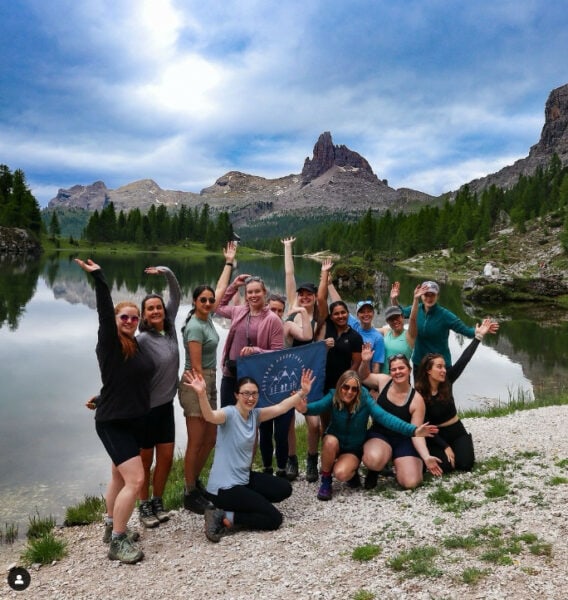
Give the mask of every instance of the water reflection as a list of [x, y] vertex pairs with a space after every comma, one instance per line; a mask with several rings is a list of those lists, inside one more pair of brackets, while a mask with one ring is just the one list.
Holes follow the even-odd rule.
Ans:
[[[65, 506], [78, 501], [87, 493], [100, 495], [108, 478], [108, 459], [94, 431], [93, 414], [84, 407], [85, 400], [99, 389], [100, 381], [95, 352], [97, 323], [94, 291], [88, 278], [69, 258], [43, 258], [41, 263], [4, 262], [0, 264], [0, 326], [0, 351], [0, 490], [1, 522], [18, 521], [23, 532], [27, 523], [27, 517], [38, 509], [44, 514], [54, 513], [61, 521]], [[563, 361], [568, 337], [567, 324], [550, 325], [543, 322], [518, 319], [503, 322], [499, 334], [486, 340], [456, 384], [455, 395], [461, 407], [475, 407], [499, 401], [505, 402], [520, 389], [530, 394], [534, 387], [539, 390], [566, 385], [567, 377]], [[192, 290], [201, 283], [215, 284], [224, 262], [221, 256], [201, 260], [175, 259], [158, 255], [140, 254], [126, 257], [98, 258], [113, 289], [114, 300], [133, 299], [138, 302], [150, 291], [164, 291], [166, 281], [143, 275], [144, 268], [151, 264], [168, 264], [180, 279], [183, 295], [176, 325], [180, 329], [190, 308]], [[284, 292], [283, 262], [281, 256], [268, 259], [241, 261], [239, 272], [261, 275], [271, 290]], [[462, 305], [459, 286], [443, 285], [440, 302], [468, 322], [483, 318]], [[320, 266], [311, 260], [297, 260], [297, 281], [319, 281]], [[395, 271], [387, 271], [388, 282], [398, 278], [402, 284], [402, 300], [409, 302], [418, 279]], [[186, 436], [183, 415], [176, 402], [176, 443], [179, 453], [185, 448]], [[453, 336], [450, 341], [452, 355], [457, 359], [466, 341]], [[388, 289], [384, 289], [376, 300], [381, 304], [388, 303]], [[217, 325], [221, 337], [220, 350], [227, 334], [220, 321]], [[359, 298], [347, 298], [351, 307]], [[384, 324], [379, 315], [376, 325]]]

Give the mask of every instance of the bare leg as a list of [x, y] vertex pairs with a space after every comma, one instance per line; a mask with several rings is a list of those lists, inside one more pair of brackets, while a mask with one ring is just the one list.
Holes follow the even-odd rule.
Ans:
[[353, 478], [360, 464], [360, 459], [354, 454], [346, 453], [340, 455], [337, 459], [333, 468], [333, 476], [339, 481], [346, 482]]
[[321, 472], [331, 473], [333, 469], [336, 459], [339, 453], [339, 441], [335, 436], [327, 434], [322, 441], [321, 462]]
[[156, 462], [153, 476], [152, 487], [153, 496], [162, 497], [172, 465], [173, 461], [174, 448], [175, 444], [173, 443], [156, 444]]
[[394, 459], [394, 463], [396, 474], [396, 478], [400, 486], [406, 489], [414, 489], [422, 483], [423, 479], [423, 463], [421, 459], [413, 456], [407, 456]]
[[375, 471], [379, 471], [384, 468], [391, 458], [392, 454], [392, 449], [390, 445], [382, 439], [373, 438], [366, 441], [363, 447], [363, 464], [369, 469]]
[[[123, 485], [114, 498], [113, 509], [113, 532], [118, 533], [125, 533], [127, 523], [133, 511], [138, 496], [144, 481], [144, 470], [140, 456], [136, 456], [122, 463], [117, 467], [113, 464], [113, 471], [116, 470], [123, 481]], [[113, 480], [116, 479], [113, 472]]]
[[140, 492], [140, 500], [144, 501], [149, 499], [150, 474], [153, 461], [154, 457], [154, 448], [145, 448], [140, 450], [140, 455], [142, 462], [144, 470], [144, 480], [142, 488]]
[[216, 426], [207, 422], [201, 417], [186, 417], [186, 426], [188, 434], [188, 442], [184, 459], [184, 472], [186, 485], [188, 489], [192, 489], [209, 455], [215, 444], [216, 434]]

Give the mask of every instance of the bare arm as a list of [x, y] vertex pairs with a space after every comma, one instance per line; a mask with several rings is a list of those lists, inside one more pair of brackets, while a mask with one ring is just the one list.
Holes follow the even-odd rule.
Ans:
[[223, 410], [212, 410], [208, 400], [206, 388], [206, 383], [202, 375], [191, 371], [185, 371], [182, 378], [183, 384], [193, 389], [197, 394], [203, 418], [208, 422], [218, 425], [225, 423], [226, 419], [226, 416]]
[[214, 312], [220, 303], [229, 285], [231, 275], [233, 268], [237, 250], [237, 245], [233, 242], [229, 242], [223, 250], [225, 261], [221, 274], [217, 282], [215, 292], [215, 303], [213, 306], [212, 311]]
[[[292, 308], [291, 307], [290, 313], [297, 313], [293, 321], [284, 321], [284, 333], [286, 338], [292, 338], [299, 341], [311, 341], [313, 337], [311, 322], [309, 315], [304, 307], [300, 307], [295, 302]], [[301, 320], [299, 325], [296, 321], [296, 316], [299, 316]]]
[[[432, 474], [436, 476], [441, 476], [443, 472], [439, 464], [442, 461], [436, 457], [430, 455], [426, 441], [423, 437], [416, 437], [416, 431], [415, 436], [411, 438], [413, 444], [416, 450], [422, 459], [428, 470]], [[424, 425], [425, 409], [425, 404], [422, 396], [416, 391], [410, 406], [411, 423], [419, 427]]]
[[296, 291], [295, 271], [294, 266], [292, 250], [292, 244], [297, 238], [291, 237], [280, 240], [284, 246], [284, 255], [285, 281], [286, 293], [288, 305], [291, 306], [294, 302]]
[[318, 310], [320, 320], [323, 321], [328, 316], [329, 312], [327, 300], [328, 292], [328, 281], [329, 273], [333, 265], [330, 259], [324, 259], [322, 263], [320, 279], [317, 296]]
[[417, 322], [417, 318], [419, 305], [419, 300], [422, 295], [427, 289], [420, 285], [417, 285], [414, 292], [413, 302], [409, 319], [409, 326], [406, 332], [406, 339], [408, 344], [410, 348], [414, 348], [414, 346], [418, 332]]

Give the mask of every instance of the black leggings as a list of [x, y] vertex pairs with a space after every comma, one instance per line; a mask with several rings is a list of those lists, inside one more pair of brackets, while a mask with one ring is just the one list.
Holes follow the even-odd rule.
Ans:
[[288, 434], [290, 423], [294, 415], [294, 409], [291, 410], [273, 419], [262, 422], [259, 426], [259, 446], [264, 467], [272, 467], [273, 448], [273, 434], [274, 436], [276, 459], [277, 468], [280, 470], [285, 470], [288, 456]]
[[[475, 460], [473, 443], [471, 434], [467, 432], [462, 422], [459, 421], [454, 424], [444, 427], [440, 427], [438, 435], [443, 438], [454, 451], [455, 459], [455, 469], [462, 471], [471, 471]], [[444, 472], [448, 472], [454, 469], [449, 463], [444, 449], [439, 446], [430, 438], [426, 438], [427, 443], [430, 454], [442, 460], [441, 467]]]
[[276, 530], [281, 525], [283, 518], [282, 513], [275, 508], [272, 503], [281, 501], [289, 497], [292, 492], [292, 486], [286, 479], [256, 472], [251, 472], [249, 482], [246, 486], [238, 485], [228, 489], [218, 489], [218, 496], [211, 496], [212, 500], [217, 507], [227, 511], [234, 511], [234, 524], [257, 530]]

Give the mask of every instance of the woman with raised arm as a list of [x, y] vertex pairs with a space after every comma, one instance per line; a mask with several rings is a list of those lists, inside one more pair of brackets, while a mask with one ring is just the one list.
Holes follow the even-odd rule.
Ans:
[[[423, 479], [424, 464], [429, 472], [436, 476], [442, 475], [438, 458], [430, 454], [425, 440], [418, 438], [409, 439], [388, 429], [381, 423], [374, 420], [367, 434], [367, 438], [363, 450], [363, 463], [369, 470], [365, 484], [366, 489], [373, 489], [377, 482], [378, 473], [392, 460], [395, 468], [397, 481], [404, 489], [412, 489], [420, 485]], [[364, 385], [378, 391], [377, 405], [389, 413], [407, 422], [420, 426], [425, 420], [425, 407], [423, 398], [410, 384], [411, 367], [408, 358], [402, 354], [389, 357], [390, 376], [382, 374], [371, 374], [369, 368], [372, 352], [369, 346], [364, 346], [361, 367], [359, 371]]]
[[303, 401], [310, 391], [313, 378], [311, 370], [303, 370], [301, 380], [301, 390], [277, 404], [269, 407], [257, 408], [259, 388], [255, 380], [249, 377], [242, 378], [236, 383], [235, 403], [216, 410], [212, 409], [207, 397], [206, 383], [201, 375], [188, 371], [184, 372], [184, 381], [198, 396], [204, 419], [218, 428], [214, 459], [207, 486], [216, 508], [208, 508], [205, 512], [205, 535], [211, 542], [218, 542], [223, 535], [238, 528], [261, 530], [276, 530], [284, 520], [282, 514], [273, 504], [289, 497], [292, 492], [291, 484], [284, 478], [276, 478], [266, 474], [251, 471], [258, 424], [290, 411]]
[[134, 335], [141, 315], [137, 305], [131, 302], [122, 302], [113, 307], [111, 294], [100, 266], [89, 259], [85, 261], [74, 259], [79, 266], [94, 278], [99, 325], [96, 352], [102, 379], [102, 388], [96, 405], [95, 422], [97, 433], [112, 461], [111, 480], [108, 485], [105, 496], [107, 516], [104, 524], [112, 526], [112, 530], [108, 558], [126, 563], [136, 563], [144, 557], [143, 553], [127, 533], [127, 523], [133, 511], [144, 480], [144, 469], [140, 455], [145, 417], [150, 409], [150, 389], [155, 367], [151, 354], [140, 347]]
[[[228, 286], [236, 256], [237, 246], [234, 242], [229, 242], [223, 250], [225, 263], [215, 289], [203, 283], [193, 290], [193, 306], [188, 315], [182, 329], [185, 354], [185, 370], [190, 370], [202, 376], [206, 385], [207, 395], [213, 409], [217, 409], [217, 351], [219, 336], [212, 319], [213, 314]], [[205, 509], [211, 506], [205, 495], [205, 489], [198, 478], [215, 444], [216, 427], [204, 419], [197, 396], [194, 390], [184, 385], [179, 386], [179, 400], [184, 412], [188, 440], [184, 458], [184, 508], [198, 514], [204, 514]]]
[[[401, 307], [396, 304], [387, 307], [385, 311], [385, 321], [388, 324], [378, 329], [384, 335], [385, 355], [385, 361], [382, 367], [381, 372], [385, 374], [389, 374], [389, 366], [388, 359], [397, 354], [404, 354], [410, 361], [411, 359], [417, 333], [417, 318], [419, 302], [421, 296], [424, 292], [422, 285], [418, 285], [415, 289], [414, 296], [408, 323], [408, 330], [404, 326], [404, 315]], [[391, 301], [398, 299], [400, 291], [400, 283], [396, 281], [392, 284], [391, 291]]]
[[[429, 353], [441, 353], [447, 366], [451, 366], [452, 362], [448, 341], [450, 329], [468, 338], [473, 338], [475, 334], [475, 329], [465, 324], [452, 312], [438, 303], [440, 289], [438, 284], [433, 281], [425, 281], [422, 285], [421, 301], [418, 308], [417, 321], [417, 335], [412, 356], [415, 379], [422, 358]], [[402, 308], [405, 317], [410, 313], [411, 307]], [[498, 323], [492, 323], [492, 332], [497, 331]], [[398, 298], [391, 296], [391, 303], [398, 304]]]
[[[300, 328], [303, 334], [309, 333], [307, 337], [301, 336], [297, 330], [285, 330], [285, 344], [290, 347], [296, 347], [315, 341], [318, 327], [322, 322], [319, 317], [319, 311], [317, 303], [317, 289], [314, 283], [306, 282], [296, 285], [292, 246], [295, 238], [291, 237], [281, 240], [284, 246], [284, 255], [286, 290], [289, 304], [294, 303], [299, 307], [305, 310], [305, 315], [298, 310], [291, 309], [286, 322], [293, 323]], [[320, 421], [318, 416], [306, 416], [307, 434], [307, 449], [306, 480], [312, 482], [318, 481], [318, 447], [320, 435]], [[295, 418], [290, 423], [288, 438], [288, 458], [286, 466], [286, 475], [289, 480], [294, 480], [298, 477], [299, 469], [296, 448], [296, 439]], [[306, 318], [309, 319], [309, 329], [306, 328]]]
[[[284, 330], [282, 320], [270, 310], [267, 304], [267, 289], [261, 277], [241, 274], [228, 286], [216, 310], [217, 315], [231, 319], [231, 324], [222, 354], [221, 406], [227, 406], [235, 403], [236, 369], [236, 361], [240, 357], [282, 349], [284, 345], [283, 334]], [[230, 301], [237, 292], [239, 288], [245, 286], [245, 304], [236, 306], [229, 305]]]
[[418, 426], [404, 421], [390, 414], [375, 404], [369, 393], [362, 385], [358, 373], [352, 370], [347, 370], [339, 377], [336, 389], [332, 389], [321, 399], [308, 404], [304, 401], [299, 409], [306, 414], [317, 415], [327, 412], [331, 413], [330, 423], [324, 433], [322, 444], [321, 473], [321, 483], [317, 496], [319, 500], [330, 500], [332, 496], [332, 474], [339, 481], [347, 482], [350, 487], [360, 487], [358, 469], [363, 453], [363, 446], [366, 436], [369, 417], [402, 436], [430, 436], [438, 430], [424, 423]]
[[[142, 318], [139, 325], [138, 345], [153, 357], [156, 369], [151, 382], [150, 395], [150, 411], [146, 417], [145, 430], [140, 452], [144, 469], [144, 481], [140, 494], [139, 517], [145, 527], [152, 528], [170, 519], [163, 505], [162, 497], [172, 465], [175, 442], [175, 426], [173, 401], [178, 389], [179, 356], [178, 341], [175, 326], [175, 321], [180, 304], [181, 292], [179, 284], [174, 274], [167, 266], [145, 268], [145, 274], [166, 276], [170, 296], [166, 305], [161, 295], [153, 293], [148, 295], [142, 300], [141, 309]], [[152, 496], [150, 500], [150, 488], [151, 468], [155, 457], [155, 463], [152, 479]]]
[[480, 325], [476, 325], [474, 338], [466, 348], [453, 366], [446, 367], [444, 357], [440, 354], [427, 354], [423, 359], [418, 370], [418, 377], [415, 384], [417, 389], [424, 398], [426, 409], [426, 419], [439, 427], [439, 433], [427, 443], [430, 453], [440, 459], [443, 472], [449, 472], [455, 469], [469, 472], [473, 467], [475, 458], [473, 442], [471, 434], [467, 432], [457, 413], [452, 387], [471, 359], [486, 334], [496, 332], [495, 323], [490, 319], [485, 319]]

